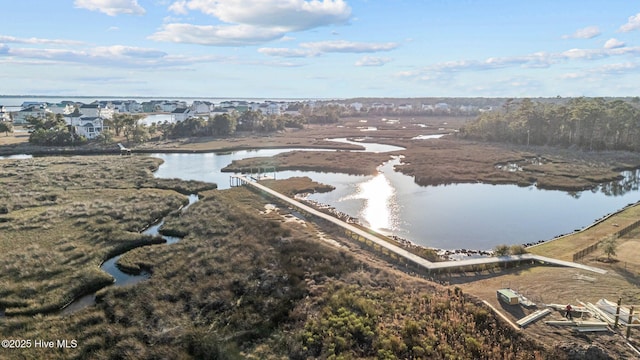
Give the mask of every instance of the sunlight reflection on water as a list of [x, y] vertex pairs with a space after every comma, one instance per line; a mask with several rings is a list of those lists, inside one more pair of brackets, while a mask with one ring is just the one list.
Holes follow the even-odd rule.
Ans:
[[395, 189], [384, 173], [380, 172], [378, 175], [364, 182], [358, 184], [356, 193], [347, 196], [339, 201], [354, 199], [359, 199], [364, 200], [364, 205], [360, 211], [359, 218], [364, 221], [367, 225], [375, 230], [387, 230], [392, 231], [398, 229], [398, 216], [399, 211]]

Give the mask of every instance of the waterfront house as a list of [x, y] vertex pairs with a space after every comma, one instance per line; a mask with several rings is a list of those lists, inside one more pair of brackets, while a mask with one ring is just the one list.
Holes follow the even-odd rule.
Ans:
[[95, 139], [99, 134], [107, 129], [104, 125], [104, 119], [98, 116], [86, 116], [82, 113], [76, 108], [74, 112], [64, 115], [65, 123], [73, 128], [77, 134], [84, 136], [88, 139]]
[[213, 108], [213, 104], [211, 102], [207, 101], [199, 101], [197, 100], [192, 103], [191, 108], [194, 114], [207, 114], [207, 115], [211, 112]]
[[103, 131], [107, 129], [104, 125], [104, 120], [100, 117], [86, 117], [82, 116], [84, 117], [80, 117], [79, 121], [75, 127], [75, 130], [77, 134], [84, 136], [88, 139], [94, 139]]
[[171, 112], [171, 114], [173, 122], [181, 122], [186, 120], [191, 117], [192, 117], [193, 113], [192, 115], [191, 109], [185, 107], [183, 108], [177, 108]]

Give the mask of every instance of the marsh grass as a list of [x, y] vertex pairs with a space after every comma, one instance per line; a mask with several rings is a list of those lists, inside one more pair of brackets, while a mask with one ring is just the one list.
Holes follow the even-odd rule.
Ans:
[[377, 167], [390, 159], [390, 153], [370, 153], [338, 151], [293, 151], [282, 153], [268, 158], [260, 157], [235, 160], [229, 165], [221, 170], [224, 172], [241, 172], [248, 173], [252, 171], [256, 173], [258, 168], [275, 168], [279, 171], [290, 170], [334, 172], [358, 175], [372, 175], [377, 173]]
[[[140, 187], [141, 183], [153, 182], [152, 171], [160, 164], [156, 158], [103, 156], [98, 157], [75, 157], [37, 158], [24, 160], [0, 161], [0, 173], [11, 175], [0, 177], [0, 184], [5, 191], [0, 194], [6, 208], [0, 223], [0, 269], [0, 307], [6, 308], [6, 315], [25, 314], [55, 311], [80, 295], [94, 291], [114, 281], [111, 277], [99, 269], [100, 264], [110, 257], [136, 247], [160, 242], [158, 238], [141, 235], [140, 231], [157, 219], [177, 209], [188, 201], [176, 191]], [[190, 184], [181, 184], [186, 190]]]
[[[403, 164], [396, 166], [397, 170], [414, 177], [416, 183], [423, 186], [456, 183], [470, 183], [479, 182], [495, 184], [516, 184], [522, 186], [529, 186], [533, 184], [542, 189], [581, 190], [593, 188], [601, 183], [616, 180], [621, 177], [620, 170], [634, 168], [640, 166], [640, 155], [626, 152], [593, 152], [547, 147], [520, 147], [511, 145], [484, 143], [451, 139], [439, 139], [431, 141], [412, 141], [402, 153], [404, 154]], [[497, 164], [521, 163], [522, 171], [505, 171], [496, 167]], [[526, 160], [533, 158], [542, 158], [546, 161], [541, 164], [532, 164]]]

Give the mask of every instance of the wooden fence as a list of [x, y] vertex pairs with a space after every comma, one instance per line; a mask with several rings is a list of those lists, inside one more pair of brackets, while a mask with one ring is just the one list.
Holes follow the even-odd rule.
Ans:
[[[573, 261], [576, 262], [596, 250], [599, 246], [604, 240], [601, 240], [596, 243], [592, 245], [573, 254]], [[640, 219], [613, 234], [612, 237], [613, 239], [617, 239], [624, 236], [628, 234], [632, 231], [640, 227]]]

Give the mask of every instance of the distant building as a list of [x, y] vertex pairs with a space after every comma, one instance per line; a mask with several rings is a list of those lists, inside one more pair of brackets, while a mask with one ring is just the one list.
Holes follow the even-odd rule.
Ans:
[[42, 118], [46, 118], [46, 111], [43, 105], [31, 105], [31, 106], [24, 108], [21, 110], [13, 113], [13, 119], [15, 124], [27, 124], [27, 118], [31, 117]]
[[192, 116], [192, 114], [191, 109], [184, 107], [186, 108], [177, 108], [173, 111], [171, 112], [172, 120], [175, 122], [181, 122], [186, 120]]
[[213, 103], [212, 103], [208, 101], [199, 101], [197, 100], [193, 102], [191, 106], [191, 110], [196, 114], [207, 114], [207, 115], [212, 111], [213, 107]]
[[414, 107], [410, 104], [408, 104], [404, 103], [406, 104], [401, 104], [396, 108], [400, 111], [411, 111], [413, 108]]
[[65, 123], [70, 126], [73, 127], [76, 133], [89, 139], [94, 139], [101, 133], [107, 129], [104, 125], [104, 119], [98, 116], [85, 116], [76, 108], [75, 111], [69, 114], [65, 114], [64, 117]]
[[0, 121], [10, 121], [11, 119], [10, 115], [6, 110], [5, 106], [4, 105], [0, 105]]

